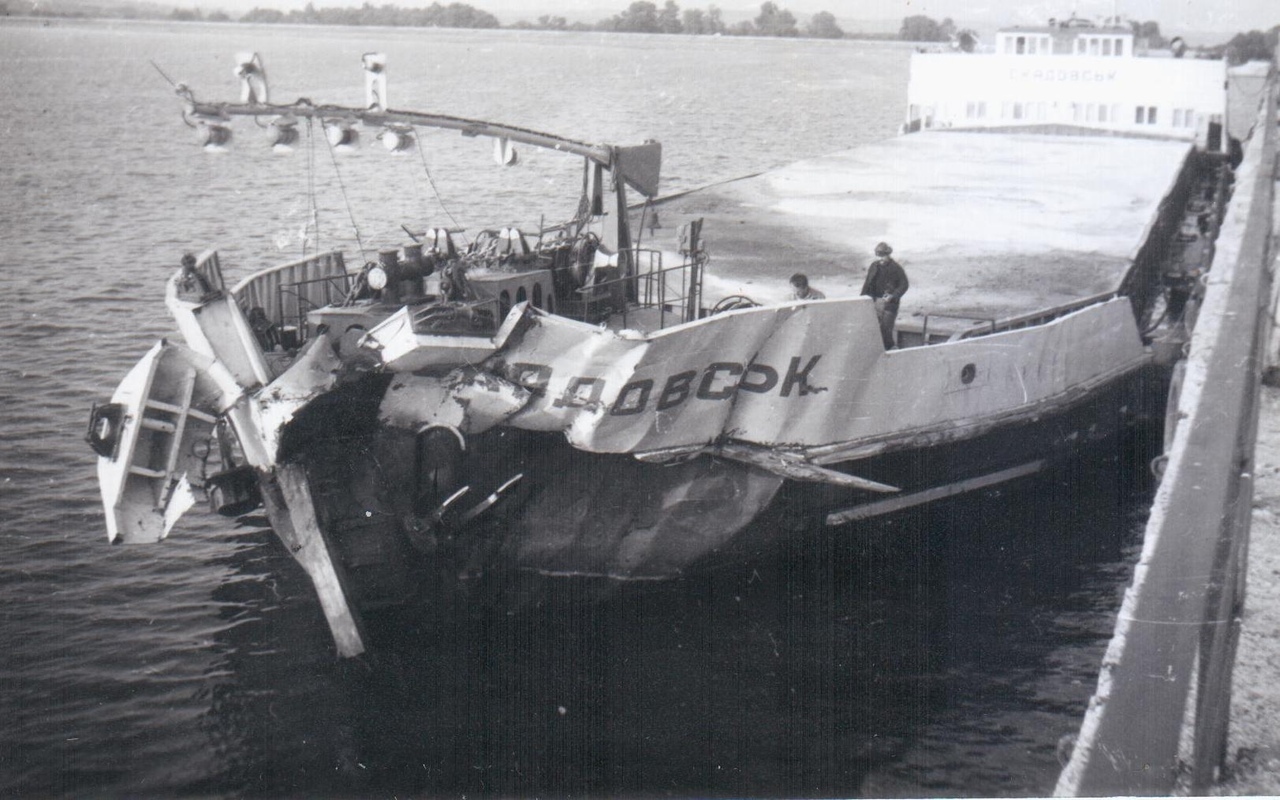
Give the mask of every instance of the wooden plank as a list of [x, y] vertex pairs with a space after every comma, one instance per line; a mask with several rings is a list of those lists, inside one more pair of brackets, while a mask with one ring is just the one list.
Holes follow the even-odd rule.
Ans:
[[348, 599], [342, 567], [334, 556], [332, 548], [317, 519], [305, 469], [298, 464], [287, 464], [275, 468], [273, 481], [265, 482], [263, 496], [274, 529], [294, 557], [311, 579], [330, 629], [339, 657], [359, 656], [365, 649], [362, 621]]
[[917, 492], [878, 501], [871, 502], [829, 513], [826, 518], [826, 525], [833, 526], [894, 512], [922, 504], [997, 484], [1036, 473], [1042, 469], [1045, 462], [1040, 459], [993, 473]]
[[[182, 407], [173, 404], [157, 400], [149, 399], [145, 402], [147, 408], [176, 414], [183, 413]], [[206, 413], [194, 408], [188, 408], [185, 413], [199, 420], [212, 424], [217, 422], [217, 417]]]
[[194, 369], [189, 368], [184, 371], [183, 377], [182, 396], [179, 405], [180, 411], [175, 422], [165, 469], [167, 477], [172, 475], [176, 468], [178, 460], [181, 454], [182, 440], [190, 410], [190, 406], [196, 381], [196, 373]]

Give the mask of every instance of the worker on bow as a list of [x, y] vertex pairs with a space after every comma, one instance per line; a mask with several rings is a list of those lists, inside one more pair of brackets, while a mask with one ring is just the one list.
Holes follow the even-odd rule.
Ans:
[[826, 299], [825, 294], [810, 285], [807, 275], [800, 273], [794, 273], [790, 279], [790, 284], [792, 288], [792, 299], [799, 300], [815, 300]]
[[909, 283], [905, 271], [891, 256], [892, 250], [891, 245], [881, 241], [875, 248], [876, 259], [870, 266], [860, 294], [873, 298], [885, 349], [891, 349], [895, 346], [894, 337], [894, 328], [901, 298], [908, 291]]

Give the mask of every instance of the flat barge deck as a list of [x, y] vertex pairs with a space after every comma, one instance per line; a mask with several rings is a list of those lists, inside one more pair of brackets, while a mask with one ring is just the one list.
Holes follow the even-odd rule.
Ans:
[[791, 164], [775, 170], [670, 197], [658, 203], [658, 217], [665, 228], [702, 216], [711, 257], [706, 297], [740, 293], [760, 302], [779, 301], [789, 294], [788, 274], [799, 270], [830, 297], [857, 295], [877, 241], [891, 242], [912, 283], [897, 320], [901, 328], [926, 314], [1004, 320], [1118, 291], [1155, 226], [1168, 202], [1183, 175], [1192, 145], [1183, 142], [1090, 135], [1057, 135], [935, 131], [903, 136]]

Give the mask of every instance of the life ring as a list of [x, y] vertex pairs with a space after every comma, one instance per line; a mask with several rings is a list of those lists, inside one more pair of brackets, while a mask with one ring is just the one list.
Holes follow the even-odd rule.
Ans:
[[85, 439], [93, 451], [101, 457], [113, 459], [117, 453], [124, 414], [124, 408], [121, 404], [113, 403], [99, 405], [95, 403], [92, 408]]

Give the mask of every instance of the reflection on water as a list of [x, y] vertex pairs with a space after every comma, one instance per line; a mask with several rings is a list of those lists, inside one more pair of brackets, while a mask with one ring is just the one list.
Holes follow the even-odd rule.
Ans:
[[894, 516], [877, 524], [809, 532], [750, 562], [711, 567], [677, 582], [629, 586], [601, 604], [577, 602], [582, 586], [559, 581], [545, 603], [518, 613], [456, 601], [372, 618], [375, 657], [336, 663], [308, 584], [263, 531], [233, 557], [237, 577], [215, 590], [228, 615], [244, 620], [219, 632], [206, 727], [221, 760], [219, 772], [184, 789], [251, 793], [579, 795], [672, 793], [682, 795], [1037, 795], [1050, 793], [1059, 768], [1054, 746], [1079, 724], [1110, 628], [1126, 563], [1136, 545], [1147, 490], [1137, 471], [1103, 449], [1039, 478]]

